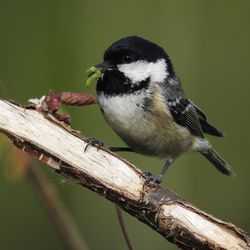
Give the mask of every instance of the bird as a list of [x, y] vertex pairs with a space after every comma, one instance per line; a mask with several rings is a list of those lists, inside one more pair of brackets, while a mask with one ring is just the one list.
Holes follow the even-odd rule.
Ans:
[[[203, 111], [188, 98], [185, 94], [180, 80], [176, 74], [170, 58], [163, 48], [155, 43], [141, 37], [133, 35], [122, 38], [110, 45], [105, 51], [103, 58], [103, 62], [96, 65], [95, 68], [101, 71], [101, 76], [97, 79], [96, 90], [97, 100], [101, 111], [106, 121], [120, 138], [126, 143], [128, 147], [109, 147], [113, 151], [130, 151], [150, 156], [158, 157], [166, 160], [163, 168], [159, 175], [154, 175], [148, 172], [145, 173], [147, 181], [153, 183], [160, 184], [166, 171], [178, 156], [186, 152], [199, 152], [217, 168], [223, 175], [233, 176], [234, 173], [229, 164], [214, 150], [209, 142], [203, 135], [207, 134], [219, 137], [223, 137], [223, 133], [209, 123], [206, 116]], [[88, 143], [97, 143], [98, 141], [92, 138]]]

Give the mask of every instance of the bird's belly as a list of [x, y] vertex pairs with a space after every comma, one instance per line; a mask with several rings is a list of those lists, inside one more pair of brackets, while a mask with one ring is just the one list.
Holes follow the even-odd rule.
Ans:
[[[121, 101], [120, 97], [111, 97], [114, 99], [107, 101], [98, 99], [105, 118], [108, 123], [113, 129], [125, 142], [129, 146], [138, 153], [166, 158], [174, 158], [183, 152], [188, 151], [192, 143], [192, 139], [190, 134], [187, 129], [173, 122], [172, 117], [166, 116], [163, 117], [149, 111], [144, 110], [136, 103], [134, 103], [130, 100], [125, 100]], [[138, 103], [141, 103], [137, 96]], [[131, 102], [124, 102], [129, 101]]]

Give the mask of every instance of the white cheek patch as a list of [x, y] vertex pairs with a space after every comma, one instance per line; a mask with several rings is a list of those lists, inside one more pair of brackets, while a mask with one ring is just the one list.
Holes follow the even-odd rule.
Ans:
[[126, 77], [130, 79], [132, 83], [136, 84], [149, 78], [154, 82], [163, 82], [169, 74], [167, 70], [167, 65], [165, 61], [165, 59], [160, 59], [155, 62], [151, 62], [143, 61], [142, 60], [126, 64], [122, 64], [118, 65], [118, 67], [119, 71], [123, 72]]

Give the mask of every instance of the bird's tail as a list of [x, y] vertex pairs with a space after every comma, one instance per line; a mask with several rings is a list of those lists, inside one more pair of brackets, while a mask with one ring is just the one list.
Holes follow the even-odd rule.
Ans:
[[203, 156], [207, 159], [221, 172], [226, 175], [231, 176], [235, 176], [235, 174], [228, 163], [213, 149], [211, 147], [209, 150], [205, 152], [201, 152]]

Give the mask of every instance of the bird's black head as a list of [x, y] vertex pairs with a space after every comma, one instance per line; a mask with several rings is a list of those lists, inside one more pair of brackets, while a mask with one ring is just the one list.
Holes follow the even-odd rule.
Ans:
[[110, 61], [114, 64], [117, 64], [128, 63], [132, 61], [141, 60], [145, 60], [149, 62], [155, 62], [159, 59], [164, 58], [164, 59], [168, 59], [168, 58], [165, 52], [160, 46], [145, 39], [137, 36], [130, 36], [121, 39], [112, 44], [105, 52], [104, 57], [104, 61]]
[[104, 76], [98, 80], [97, 87], [98, 92], [102, 91], [106, 94], [110, 94], [114, 95], [134, 92], [147, 87], [150, 81], [157, 82], [165, 80], [167, 76], [173, 75], [174, 73], [172, 64], [168, 56], [162, 48], [156, 44], [137, 36], [130, 36], [121, 39], [112, 44], [104, 53], [104, 62], [96, 66], [104, 69]]

